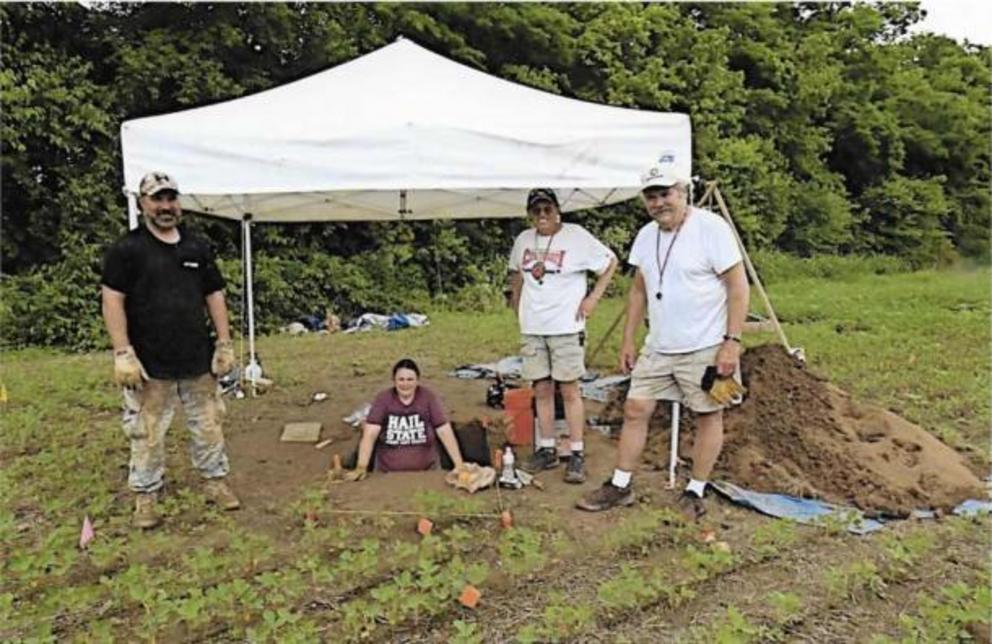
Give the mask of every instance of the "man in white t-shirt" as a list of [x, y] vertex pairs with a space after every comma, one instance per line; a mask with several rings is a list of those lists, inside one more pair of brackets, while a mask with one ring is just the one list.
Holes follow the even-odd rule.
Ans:
[[[708, 480], [723, 444], [723, 406], [701, 388], [706, 367], [715, 366], [718, 377], [732, 377], [739, 381], [741, 337], [749, 300], [749, 289], [741, 253], [728, 223], [715, 214], [689, 205], [689, 178], [676, 175], [671, 164], [654, 166], [642, 178], [642, 199], [652, 220], [639, 231], [630, 251], [629, 263], [637, 268], [628, 301], [620, 363], [622, 371], [631, 373], [631, 384], [625, 404], [617, 467], [611, 479], [578, 502], [579, 509], [598, 511], [635, 502], [630, 479], [645, 445], [648, 423], [659, 400], [680, 401], [696, 414], [691, 480], [677, 502], [685, 515], [696, 520], [706, 512], [702, 500]], [[639, 357], [636, 353], [635, 333], [647, 311], [650, 331]]]
[[[578, 380], [585, 373], [584, 356], [584, 335], [586, 318], [590, 317], [608, 285], [618, 263], [614, 253], [580, 225], [562, 222], [556, 193], [549, 188], [535, 188], [528, 194], [527, 211], [534, 225], [516, 237], [509, 261], [511, 275], [511, 306], [517, 315], [522, 336], [523, 378], [532, 381], [541, 433], [537, 440], [536, 451], [522, 466], [531, 472], [555, 468], [559, 462], [554, 433], [554, 403], [556, 382], [561, 392], [569, 435], [571, 453], [565, 475], [565, 482], [580, 483], [586, 481], [583, 433], [585, 417]], [[594, 287], [587, 295], [586, 271], [599, 275]]]

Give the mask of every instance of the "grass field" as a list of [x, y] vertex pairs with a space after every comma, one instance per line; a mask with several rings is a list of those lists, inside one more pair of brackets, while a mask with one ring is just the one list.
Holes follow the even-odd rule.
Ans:
[[[25, 349], [4, 355], [2, 376], [9, 398], [0, 415], [0, 641], [420, 641], [485, 642], [588, 641], [592, 642], [951, 641], [987, 637], [989, 610], [989, 518], [897, 523], [872, 537], [854, 537], [829, 526], [814, 528], [773, 521], [721, 503], [714, 528], [727, 548], [714, 548], [670, 510], [666, 496], [651, 493], [634, 509], [574, 520], [572, 511], [519, 507], [516, 527], [500, 531], [489, 518], [457, 518], [456, 513], [492, 513], [492, 497], [468, 497], [430, 488], [411, 494], [410, 510], [436, 519], [434, 533], [422, 538], [411, 529], [415, 516], [341, 516], [329, 512], [321, 482], [301, 487], [276, 503], [227, 515], [205, 505], [184, 457], [184, 436], [174, 428], [169, 445], [170, 476], [181, 483], [162, 499], [167, 522], [158, 530], [140, 534], [129, 527], [131, 501], [126, 489], [127, 446], [118, 424], [119, 395], [110, 382], [109, 354], [70, 355]], [[800, 279], [777, 282], [770, 292], [792, 344], [804, 346], [812, 368], [856, 395], [902, 414], [966, 454], [980, 473], [989, 473], [991, 279], [988, 271], [853, 276], [839, 281]], [[383, 374], [402, 354], [415, 356], [434, 383], [456, 364], [491, 360], [516, 350], [516, 328], [508, 313], [437, 313], [428, 328], [391, 333], [261, 338], [258, 350], [281, 391], [307, 396], [310, 384], [330, 373]], [[589, 326], [593, 346], [623, 306], [620, 299], [605, 301]], [[86, 552], [76, 545], [84, 513], [93, 518], [97, 536]], [[463, 608], [456, 599], [467, 582], [483, 591], [478, 608]], [[610, 370], [620, 339], [615, 333], [592, 367]], [[243, 401], [231, 401], [232, 418], [244, 418]], [[749, 344], [775, 340], [772, 335], [747, 339]], [[229, 436], [242, 430], [229, 423]]]

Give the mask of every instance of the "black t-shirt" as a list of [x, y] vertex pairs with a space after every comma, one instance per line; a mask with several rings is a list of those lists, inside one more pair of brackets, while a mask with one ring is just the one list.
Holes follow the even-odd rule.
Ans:
[[165, 243], [155, 237], [144, 225], [130, 232], [110, 247], [105, 254], [101, 284], [124, 294], [129, 339], [148, 374], [156, 379], [173, 379], [199, 376], [209, 371], [212, 352], [204, 297], [223, 288], [225, 283], [217, 268], [212, 252], [204, 241], [188, 235], [185, 230], [180, 230], [180, 241], [175, 244]]

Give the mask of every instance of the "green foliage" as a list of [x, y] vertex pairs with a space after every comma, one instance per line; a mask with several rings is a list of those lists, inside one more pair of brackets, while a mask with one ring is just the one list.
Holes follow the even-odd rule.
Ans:
[[764, 523], [754, 530], [751, 536], [751, 544], [760, 558], [767, 558], [778, 554], [781, 550], [790, 546], [796, 541], [798, 536], [795, 524], [785, 520], [773, 520]]
[[[917, 5], [782, 5], [755, 3], [401, 4], [110, 4], [30, 3], [4, 5], [0, 95], [4, 104], [2, 173], [4, 342], [9, 345], [44, 344], [89, 348], [100, 345], [92, 291], [78, 286], [98, 282], [86, 268], [123, 231], [125, 204], [120, 191], [120, 125], [124, 120], [213, 103], [277, 86], [359, 56], [405, 35], [445, 56], [497, 76], [569, 97], [640, 109], [687, 112], [693, 119], [696, 172], [719, 181], [750, 248], [813, 257], [824, 254], [879, 253], [919, 267], [946, 264], [960, 254], [988, 261], [992, 220], [992, 118], [986, 106], [992, 66], [986, 50], [927, 35], [908, 36], [908, 28], [921, 17]], [[520, 220], [267, 225], [254, 228], [259, 328], [266, 332], [326, 306], [345, 316], [370, 310], [491, 309], [500, 304], [507, 252]], [[623, 255], [644, 214], [633, 202], [573, 216]], [[237, 230], [228, 222], [195, 222], [224, 260], [236, 315], [241, 313]], [[75, 326], [65, 323], [69, 311], [77, 311]]]
[[869, 189], [863, 195], [863, 203], [869, 214], [865, 227], [870, 234], [865, 241], [871, 250], [889, 254], [901, 253], [917, 268], [928, 265], [932, 267], [948, 264], [953, 258], [953, 252], [948, 233], [941, 228], [940, 221], [948, 216], [950, 207], [946, 200], [940, 180], [936, 178], [924, 180], [895, 177]]
[[547, 560], [547, 556], [544, 551], [541, 534], [529, 528], [519, 526], [512, 529], [504, 531], [500, 538], [499, 549], [500, 561], [504, 569], [511, 575], [522, 575], [534, 572], [544, 566]]
[[869, 275], [879, 275], [909, 271], [911, 267], [907, 261], [899, 257], [882, 255], [851, 255], [847, 256], [829, 255], [821, 255], [803, 258], [779, 252], [758, 250], [749, 254], [763, 283], [770, 284], [802, 278], [820, 278], [838, 281], [852, 280]]
[[936, 545], [936, 536], [930, 532], [921, 529], [906, 535], [897, 535], [887, 534], [882, 537], [881, 543], [885, 559], [884, 572], [887, 579], [899, 579], [912, 574], [915, 567]]
[[448, 641], [452, 644], [482, 644], [483, 638], [479, 632], [476, 623], [468, 622], [459, 619], [452, 622], [453, 632]]
[[554, 593], [543, 612], [542, 619], [539, 624], [527, 624], [517, 634], [516, 641], [521, 643], [540, 642], [554, 642], [567, 641], [586, 633], [595, 622], [595, 611], [592, 605], [577, 600], [561, 593]]
[[69, 255], [61, 262], [46, 265], [28, 275], [4, 279], [0, 284], [0, 328], [4, 329], [0, 343], [4, 346], [43, 345], [66, 346], [82, 349], [92, 349], [105, 346], [107, 342], [100, 311], [100, 295], [98, 275], [100, 263], [99, 248], [80, 243], [78, 252]]
[[906, 643], [921, 642], [937, 642], [964, 641], [989, 632], [992, 612], [992, 590], [984, 580], [973, 586], [960, 582], [940, 588], [939, 593], [935, 596], [921, 596], [917, 614], [902, 615], [901, 622], [904, 630], [908, 635], [901, 640]]
[[860, 560], [844, 566], [836, 566], [826, 570], [826, 588], [829, 601], [836, 604], [842, 601], [854, 601], [868, 593], [880, 595], [887, 585], [880, 572], [877, 565], [871, 560]]
[[602, 583], [599, 587], [597, 593], [597, 598], [607, 612], [631, 610], [654, 598], [658, 592], [650, 577], [646, 576], [643, 572], [628, 565], [623, 565], [619, 574]]
[[655, 545], [683, 538], [688, 530], [682, 517], [669, 509], [649, 509], [627, 516], [607, 534], [604, 544], [609, 551], [628, 554], [637, 553], [643, 554]]
[[767, 627], [752, 623], [739, 609], [731, 605], [727, 609], [722, 619], [714, 625], [706, 629], [701, 629], [696, 635], [696, 641], [703, 642], [715, 642], [719, 644], [743, 644], [751, 642], [767, 642], [776, 641], [776, 633]]
[[801, 612], [803, 606], [803, 602], [802, 598], [795, 594], [789, 592], [775, 591], [768, 594], [768, 603], [772, 607], [776, 621], [780, 624], [787, 624], [796, 619]]

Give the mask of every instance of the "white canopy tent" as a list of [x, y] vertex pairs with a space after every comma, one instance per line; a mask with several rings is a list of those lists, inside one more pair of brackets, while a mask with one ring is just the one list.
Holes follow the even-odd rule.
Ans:
[[565, 212], [623, 201], [637, 194], [641, 172], [662, 157], [668, 157], [682, 176], [691, 176], [691, 127], [688, 115], [619, 108], [566, 98], [496, 78], [433, 53], [407, 40], [402, 39], [354, 60], [294, 82], [239, 99], [165, 115], [125, 121], [121, 130], [124, 175], [131, 227], [137, 226], [136, 193], [140, 179], [147, 171], [167, 171], [179, 181], [185, 209], [244, 222], [250, 353], [254, 365], [254, 323], [251, 290], [250, 223], [508, 217], [523, 216], [526, 191], [535, 186], [553, 187]]

